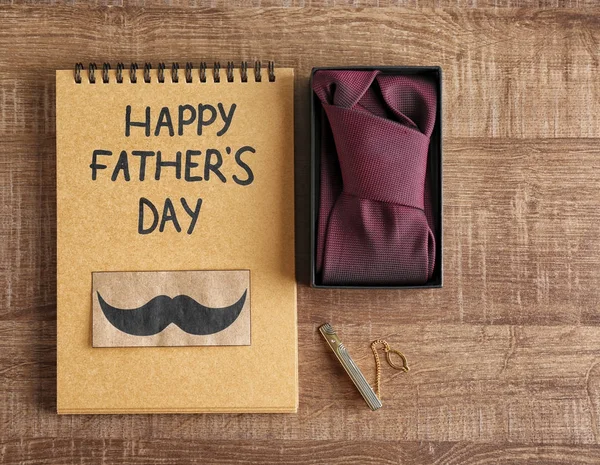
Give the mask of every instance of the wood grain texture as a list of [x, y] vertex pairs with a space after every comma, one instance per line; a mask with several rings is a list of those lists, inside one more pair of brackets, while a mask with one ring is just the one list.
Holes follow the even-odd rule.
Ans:
[[[597, 2], [590, 0], [95, 0], [88, 2], [96, 6], [121, 7], [138, 7], [151, 8], [155, 7], [164, 8], [165, 6], [191, 9], [202, 8], [236, 9], [245, 8], [319, 8], [330, 7], [359, 9], [363, 8], [507, 8], [564, 8], [573, 9], [597, 6]], [[56, 0], [7, 0], [3, 3], [14, 5], [28, 4], [47, 5], [57, 4]], [[63, 0], [61, 3], [78, 7], [87, 3], [83, 0]]]
[[[592, 2], [562, 0], [523, 2], [519, 0], [341, 1], [173, 1], [17, 3], [0, 5], [0, 389], [0, 464], [272, 463], [519, 464], [594, 464], [600, 462], [600, 192], [600, 88], [599, 84], [600, 9], [581, 9]], [[71, 67], [75, 61], [238, 61], [259, 58], [296, 68], [296, 190], [300, 380], [299, 415], [217, 415], [55, 416], [56, 249], [54, 69]], [[444, 289], [421, 291], [356, 291], [314, 290], [307, 287], [309, 179], [308, 75], [312, 66], [372, 64], [442, 65], [444, 72]], [[413, 369], [407, 375], [383, 368], [383, 409], [371, 413], [321, 340], [316, 327], [330, 320], [369, 380], [374, 376], [369, 341], [382, 337], [405, 352]]]
[[351, 465], [421, 465], [425, 464], [446, 465], [528, 465], [542, 463], [546, 465], [555, 465], [567, 463], [571, 465], [596, 465], [600, 459], [600, 448], [596, 446], [540, 446], [516, 444], [507, 444], [500, 447], [477, 443], [451, 443], [359, 441], [281, 441], [275, 444], [271, 441], [199, 441], [192, 443], [181, 440], [106, 440], [102, 439], [82, 440], [71, 440], [48, 438], [31, 441], [31, 447], [25, 449], [19, 441], [10, 441], [5, 444], [0, 455], [8, 458], [4, 463], [8, 465], [27, 463], [64, 463], [70, 459], [81, 465], [103, 464], [120, 465], [158, 463], [165, 465], [177, 465], [184, 463], [231, 465], [239, 464], [282, 463], [289, 465], [321, 465], [325, 463], [337, 463]]

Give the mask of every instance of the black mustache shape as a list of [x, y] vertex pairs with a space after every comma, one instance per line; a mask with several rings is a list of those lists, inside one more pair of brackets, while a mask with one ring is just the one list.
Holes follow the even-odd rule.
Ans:
[[142, 336], [147, 336], [159, 333], [172, 323], [176, 325], [187, 333], [195, 335], [207, 335], [219, 332], [230, 326], [238, 317], [244, 306], [247, 294], [247, 289], [237, 302], [227, 307], [219, 308], [214, 308], [203, 306], [187, 295], [181, 295], [171, 298], [165, 295], [160, 295], [152, 299], [147, 303], [135, 309], [122, 309], [110, 306], [97, 291], [97, 295], [102, 311], [112, 325], [121, 331], [131, 335]]

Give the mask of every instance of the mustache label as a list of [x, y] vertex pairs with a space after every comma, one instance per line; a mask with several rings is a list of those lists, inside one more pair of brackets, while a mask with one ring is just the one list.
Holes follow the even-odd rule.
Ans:
[[222, 331], [231, 325], [238, 317], [245, 303], [247, 293], [247, 289], [237, 302], [227, 307], [221, 308], [213, 308], [202, 305], [187, 295], [180, 295], [174, 298], [163, 295], [157, 296], [144, 305], [134, 309], [119, 309], [108, 304], [97, 291], [97, 296], [103, 313], [111, 324], [121, 331], [136, 336], [147, 336], [157, 334], [161, 332], [172, 323], [187, 333], [194, 335], [209, 335]]
[[188, 346], [221, 345], [233, 346], [251, 344], [251, 291], [249, 270], [228, 270], [224, 271], [202, 270], [195, 271], [101, 272], [92, 272], [92, 347]]

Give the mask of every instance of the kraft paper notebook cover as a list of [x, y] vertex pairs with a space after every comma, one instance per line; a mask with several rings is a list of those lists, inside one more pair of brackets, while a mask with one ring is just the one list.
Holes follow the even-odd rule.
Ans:
[[296, 412], [298, 400], [296, 302], [294, 251], [293, 70], [289, 69], [205, 66], [125, 68], [120, 64], [114, 69], [77, 68], [56, 72], [57, 152], [57, 346], [57, 408], [59, 413], [99, 413]]

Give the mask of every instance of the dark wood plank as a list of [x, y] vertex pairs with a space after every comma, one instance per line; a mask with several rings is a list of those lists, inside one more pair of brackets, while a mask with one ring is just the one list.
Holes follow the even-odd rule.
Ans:
[[376, 413], [370, 411], [317, 332], [317, 324], [300, 324], [300, 407], [298, 415], [223, 415], [55, 416], [55, 324], [51, 321], [0, 321], [0, 363], [3, 382], [0, 386], [0, 428], [10, 439], [43, 437], [50, 430], [57, 437], [116, 439], [155, 436], [165, 439], [214, 440], [311, 440], [461, 441], [516, 442], [528, 444], [596, 444], [600, 425], [600, 331], [597, 327], [537, 326], [480, 326], [463, 324], [411, 325], [377, 321], [336, 324], [336, 330], [369, 380], [374, 380], [374, 363], [369, 344], [373, 339], [384, 338], [407, 355], [411, 368], [408, 374], [397, 372], [383, 364], [382, 393], [384, 407]]
[[570, 464], [575, 465], [595, 465], [600, 459], [600, 448], [596, 446], [575, 447], [569, 446], [544, 446], [513, 444], [497, 445], [474, 443], [451, 443], [413, 442], [395, 443], [376, 441], [368, 442], [354, 441], [197, 441], [192, 443], [184, 440], [104, 440], [100, 439], [78, 440], [44, 438], [30, 441], [9, 441], [0, 445], [0, 461], [7, 465], [30, 463], [42, 465], [57, 463], [74, 463], [85, 465], [109, 463], [113, 465], [146, 464], [150, 461], [166, 465], [180, 465], [190, 463], [205, 463], [231, 465], [244, 463], [317, 465], [340, 463], [351, 465], [435, 465], [439, 464], [484, 465], [492, 464], [515, 465], [526, 465], [542, 463], [546, 465]]
[[222, 61], [260, 58], [296, 68], [302, 100], [307, 96], [306, 78], [311, 67], [342, 64], [441, 65], [444, 70], [445, 93], [444, 132], [447, 137], [600, 137], [600, 91], [594, 80], [599, 65], [596, 51], [600, 42], [599, 11], [515, 9], [485, 10], [382, 8], [367, 9], [363, 15], [349, 8], [313, 9], [247, 8], [222, 10], [156, 7], [147, 9], [89, 7], [82, 5], [77, 8], [66, 6], [38, 7], [0, 7], [3, 24], [0, 46], [11, 52], [0, 56], [0, 86], [4, 106], [16, 110], [0, 127], [0, 134], [9, 134], [14, 131], [51, 130], [50, 107], [38, 112], [26, 104], [52, 88], [55, 68], [72, 68], [74, 61], [154, 61]]
[[[404, 323], [435, 322], [489, 324], [579, 324], [597, 325], [600, 321], [597, 311], [600, 282], [597, 259], [600, 254], [600, 190], [600, 170], [594, 168], [600, 155], [597, 139], [566, 139], [526, 140], [450, 138], [445, 143], [445, 196], [444, 223], [445, 286], [443, 290], [415, 291], [377, 291], [351, 292], [336, 290], [313, 290], [302, 284], [299, 288], [300, 321], [317, 323], [326, 317], [342, 323], [377, 321]], [[3, 144], [6, 156], [0, 163], [0, 176], [11, 188], [0, 191], [4, 209], [0, 214], [8, 240], [0, 243], [1, 256], [4, 264], [0, 269], [4, 305], [0, 306], [0, 319], [53, 319], [55, 297], [55, 153], [53, 136], [43, 135], [36, 140], [28, 136], [7, 137]], [[302, 182], [307, 176], [308, 163], [299, 160], [297, 196], [299, 275], [305, 277], [308, 267], [308, 185]], [[306, 132], [299, 139], [306, 140]]]
[[600, 172], [597, 168], [598, 141], [584, 139], [512, 140], [460, 138], [447, 140], [445, 145], [444, 266], [444, 290], [416, 291], [382, 291], [354, 292], [300, 288], [300, 300], [306, 303], [308, 315], [314, 323], [326, 317], [346, 323], [358, 322], [363, 318], [393, 323], [438, 322], [461, 322], [495, 324], [598, 324], [599, 282], [597, 259], [600, 254], [600, 212], [597, 207], [600, 200]]
[[[286, 9], [335, 7], [340, 8], [346, 7], [358, 10], [364, 8], [447, 8], [479, 9], [488, 8], [534, 8], [538, 9], [555, 8], [578, 9], [597, 6], [597, 3], [592, 0], [163, 0], [94, 0], [90, 3], [96, 6], [123, 7], [165, 8], [165, 6], [173, 8], [201, 9], [212, 8], [224, 9], [265, 8], [277, 7]], [[11, 0], [7, 2], [13, 5], [36, 5], [41, 6], [54, 4], [53, 0]], [[77, 7], [88, 5], [84, 0], [73, 0], [65, 3]]]

